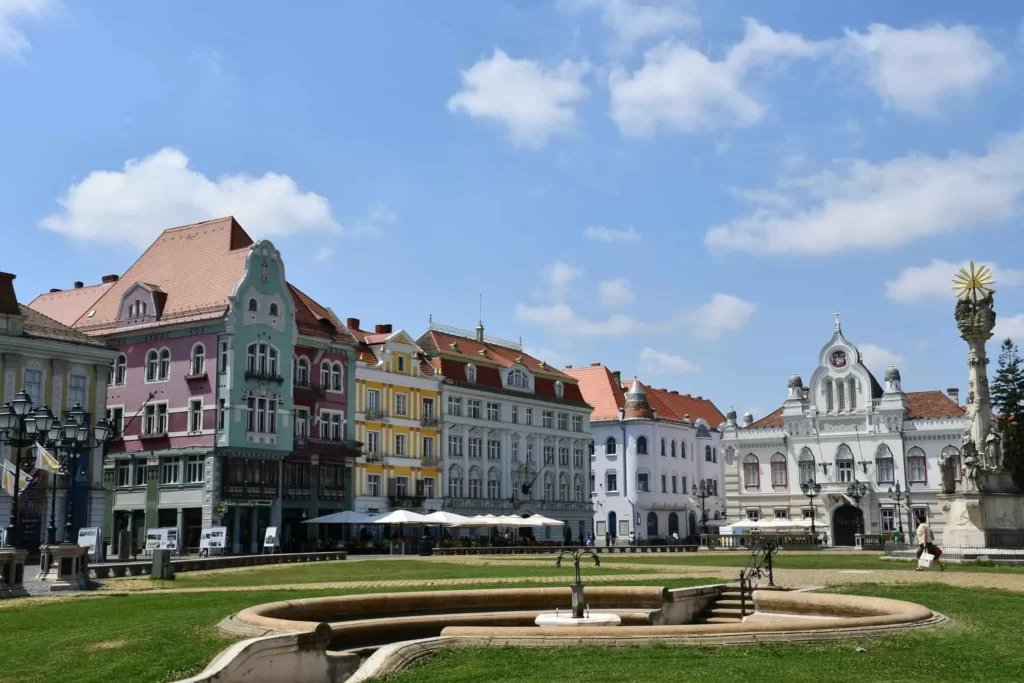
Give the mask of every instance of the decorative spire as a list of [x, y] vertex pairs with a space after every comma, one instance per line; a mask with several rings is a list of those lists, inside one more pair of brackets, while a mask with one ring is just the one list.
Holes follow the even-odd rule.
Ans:
[[835, 319], [834, 327], [837, 332], [841, 331], [840, 312], [837, 311], [834, 313]]

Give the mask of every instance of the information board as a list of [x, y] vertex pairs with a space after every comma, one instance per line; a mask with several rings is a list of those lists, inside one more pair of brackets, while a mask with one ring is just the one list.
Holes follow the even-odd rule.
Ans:
[[212, 527], [202, 530], [200, 541], [200, 549], [226, 549], [227, 528], [223, 526], [218, 527]]

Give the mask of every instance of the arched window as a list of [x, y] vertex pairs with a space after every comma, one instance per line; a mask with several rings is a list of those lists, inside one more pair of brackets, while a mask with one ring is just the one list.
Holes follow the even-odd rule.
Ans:
[[296, 384], [303, 386], [308, 386], [310, 383], [310, 361], [305, 357], [300, 357], [297, 362]]
[[160, 351], [159, 374], [158, 379], [163, 380], [169, 380], [171, 355], [169, 349], [164, 348]]
[[962, 460], [960, 450], [953, 446], [948, 446], [943, 448], [940, 455], [944, 458], [952, 458], [955, 466], [955, 480], [958, 482], [962, 481]]
[[615, 511], [609, 511], [607, 519], [608, 528], [607, 533], [610, 537], [614, 539], [617, 534], [617, 517]]
[[841, 380], [836, 380], [835, 384], [836, 400], [837, 410], [841, 412], [846, 409], [846, 403], [845, 398], [846, 394], [845, 389], [845, 383]]
[[826, 412], [832, 412], [834, 409], [834, 393], [833, 384], [831, 379], [824, 379], [824, 389], [826, 404]]
[[674, 538], [673, 535], [674, 534], [678, 535], [679, 529], [679, 525], [678, 514], [675, 512], [671, 512], [668, 517], [668, 535]]
[[606, 455], [611, 455], [616, 454], [616, 441], [614, 437], [609, 437], [606, 441]]
[[801, 484], [814, 482], [815, 478], [814, 463], [814, 457], [810, 450], [805, 447], [801, 452], [799, 459], [800, 483]]
[[192, 348], [191, 365], [191, 370], [190, 374], [194, 376], [204, 374], [205, 370], [205, 348], [202, 343], [198, 343]]
[[709, 445], [705, 445], [705, 462], [712, 462], [712, 447]]
[[465, 367], [466, 378], [467, 382], [471, 383], [475, 383], [477, 379], [477, 369], [475, 365], [471, 364], [467, 364]]
[[569, 484], [568, 475], [564, 472], [559, 475], [559, 501], [569, 501]]
[[716, 447], [712, 447], [712, 461], [713, 463], [717, 463], [717, 449]]
[[528, 378], [525, 372], [519, 368], [515, 368], [508, 373], [507, 378], [507, 382], [508, 386], [520, 388], [529, 388], [529, 383]]
[[676, 442], [673, 438], [670, 445], [670, 449], [671, 457], [676, 457]]
[[648, 443], [646, 437], [641, 436], [637, 438], [636, 447], [637, 453], [645, 455], [648, 454]]
[[556, 381], [555, 386], [555, 394], [557, 398], [561, 399], [564, 395], [564, 384], [560, 381]]
[[847, 444], [841, 444], [837, 450], [836, 455], [836, 465], [838, 476], [839, 483], [849, 483], [853, 482], [854, 474], [854, 461], [852, 452]]
[[272, 316], [278, 316], [279, 311], [278, 310], [278, 305], [275, 303], [271, 303], [269, 306], [269, 315]]
[[123, 386], [126, 382], [126, 376], [127, 360], [125, 354], [120, 354], [116, 360], [114, 365], [113, 384], [117, 386]]
[[329, 389], [331, 385], [331, 371], [330, 362], [324, 361], [321, 366], [321, 378], [320, 380], [322, 389]]
[[877, 448], [875, 457], [876, 483], [881, 484], [891, 484], [895, 481], [894, 470], [894, 461], [892, 453], [888, 446], [882, 444]]
[[488, 472], [487, 490], [488, 498], [493, 499], [501, 499], [501, 490], [500, 473], [497, 468], [491, 468]]
[[575, 474], [574, 477], [574, 500], [577, 502], [582, 502], [584, 494], [583, 491], [583, 478], [581, 474]]
[[657, 514], [652, 511], [647, 513], [647, 538], [656, 538], [658, 535], [658, 521]]
[[554, 476], [550, 473], [545, 473], [544, 478], [544, 500], [549, 501], [555, 500], [554, 481]]
[[927, 484], [927, 474], [926, 459], [924, 451], [918, 447], [912, 447], [907, 454], [907, 462], [909, 470], [909, 479], [910, 483], [916, 483]]
[[777, 453], [772, 456], [770, 460], [772, 484], [773, 488], [783, 488], [788, 487], [788, 473], [786, 459], [782, 453]]
[[268, 346], [268, 363], [267, 367], [269, 375], [272, 377], [278, 377], [278, 355], [276, 349]]
[[481, 498], [483, 494], [483, 481], [482, 472], [480, 468], [473, 466], [469, 472], [469, 498]]
[[455, 498], [462, 498], [462, 468], [458, 465], [452, 465], [449, 469], [448, 476], [449, 496]]
[[343, 384], [342, 380], [343, 376], [343, 369], [340, 362], [336, 362], [332, 365], [331, 372], [331, 383], [330, 387], [333, 391], [337, 391], [339, 392], [343, 390]]
[[685, 441], [680, 441], [680, 457], [684, 459], [686, 458], [686, 448]]
[[250, 298], [248, 301], [248, 312], [258, 312], [258, 301], [254, 298]]
[[661, 441], [660, 448], [660, 452], [661, 456], [666, 456], [666, 439], [662, 438]]
[[853, 377], [848, 380], [849, 398], [849, 409], [852, 411], [856, 409], [857, 405], [856, 381]]
[[744, 485], [746, 489], [759, 489], [760, 485], [759, 476], [759, 462], [757, 457], [752, 454], [748, 454], [744, 459], [743, 465], [744, 481]]

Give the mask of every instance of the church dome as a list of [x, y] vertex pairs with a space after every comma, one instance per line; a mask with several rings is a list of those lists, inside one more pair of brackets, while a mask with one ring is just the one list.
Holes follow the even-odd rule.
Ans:
[[730, 408], [726, 415], [727, 420], [735, 420], [737, 416], [737, 414], [734, 408], [730, 406]]
[[900, 381], [901, 377], [900, 373], [897, 367], [891, 364], [887, 370], [885, 376], [885, 381]]
[[797, 374], [794, 374], [789, 377], [788, 386], [790, 388], [802, 388], [803, 386], [801, 377]]

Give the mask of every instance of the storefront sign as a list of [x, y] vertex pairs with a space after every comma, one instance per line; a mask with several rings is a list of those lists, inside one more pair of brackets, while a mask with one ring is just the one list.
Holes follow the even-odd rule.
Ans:
[[273, 500], [266, 500], [252, 499], [244, 500], [236, 499], [232, 500], [223, 500], [223, 505], [231, 507], [272, 507], [274, 502]]

